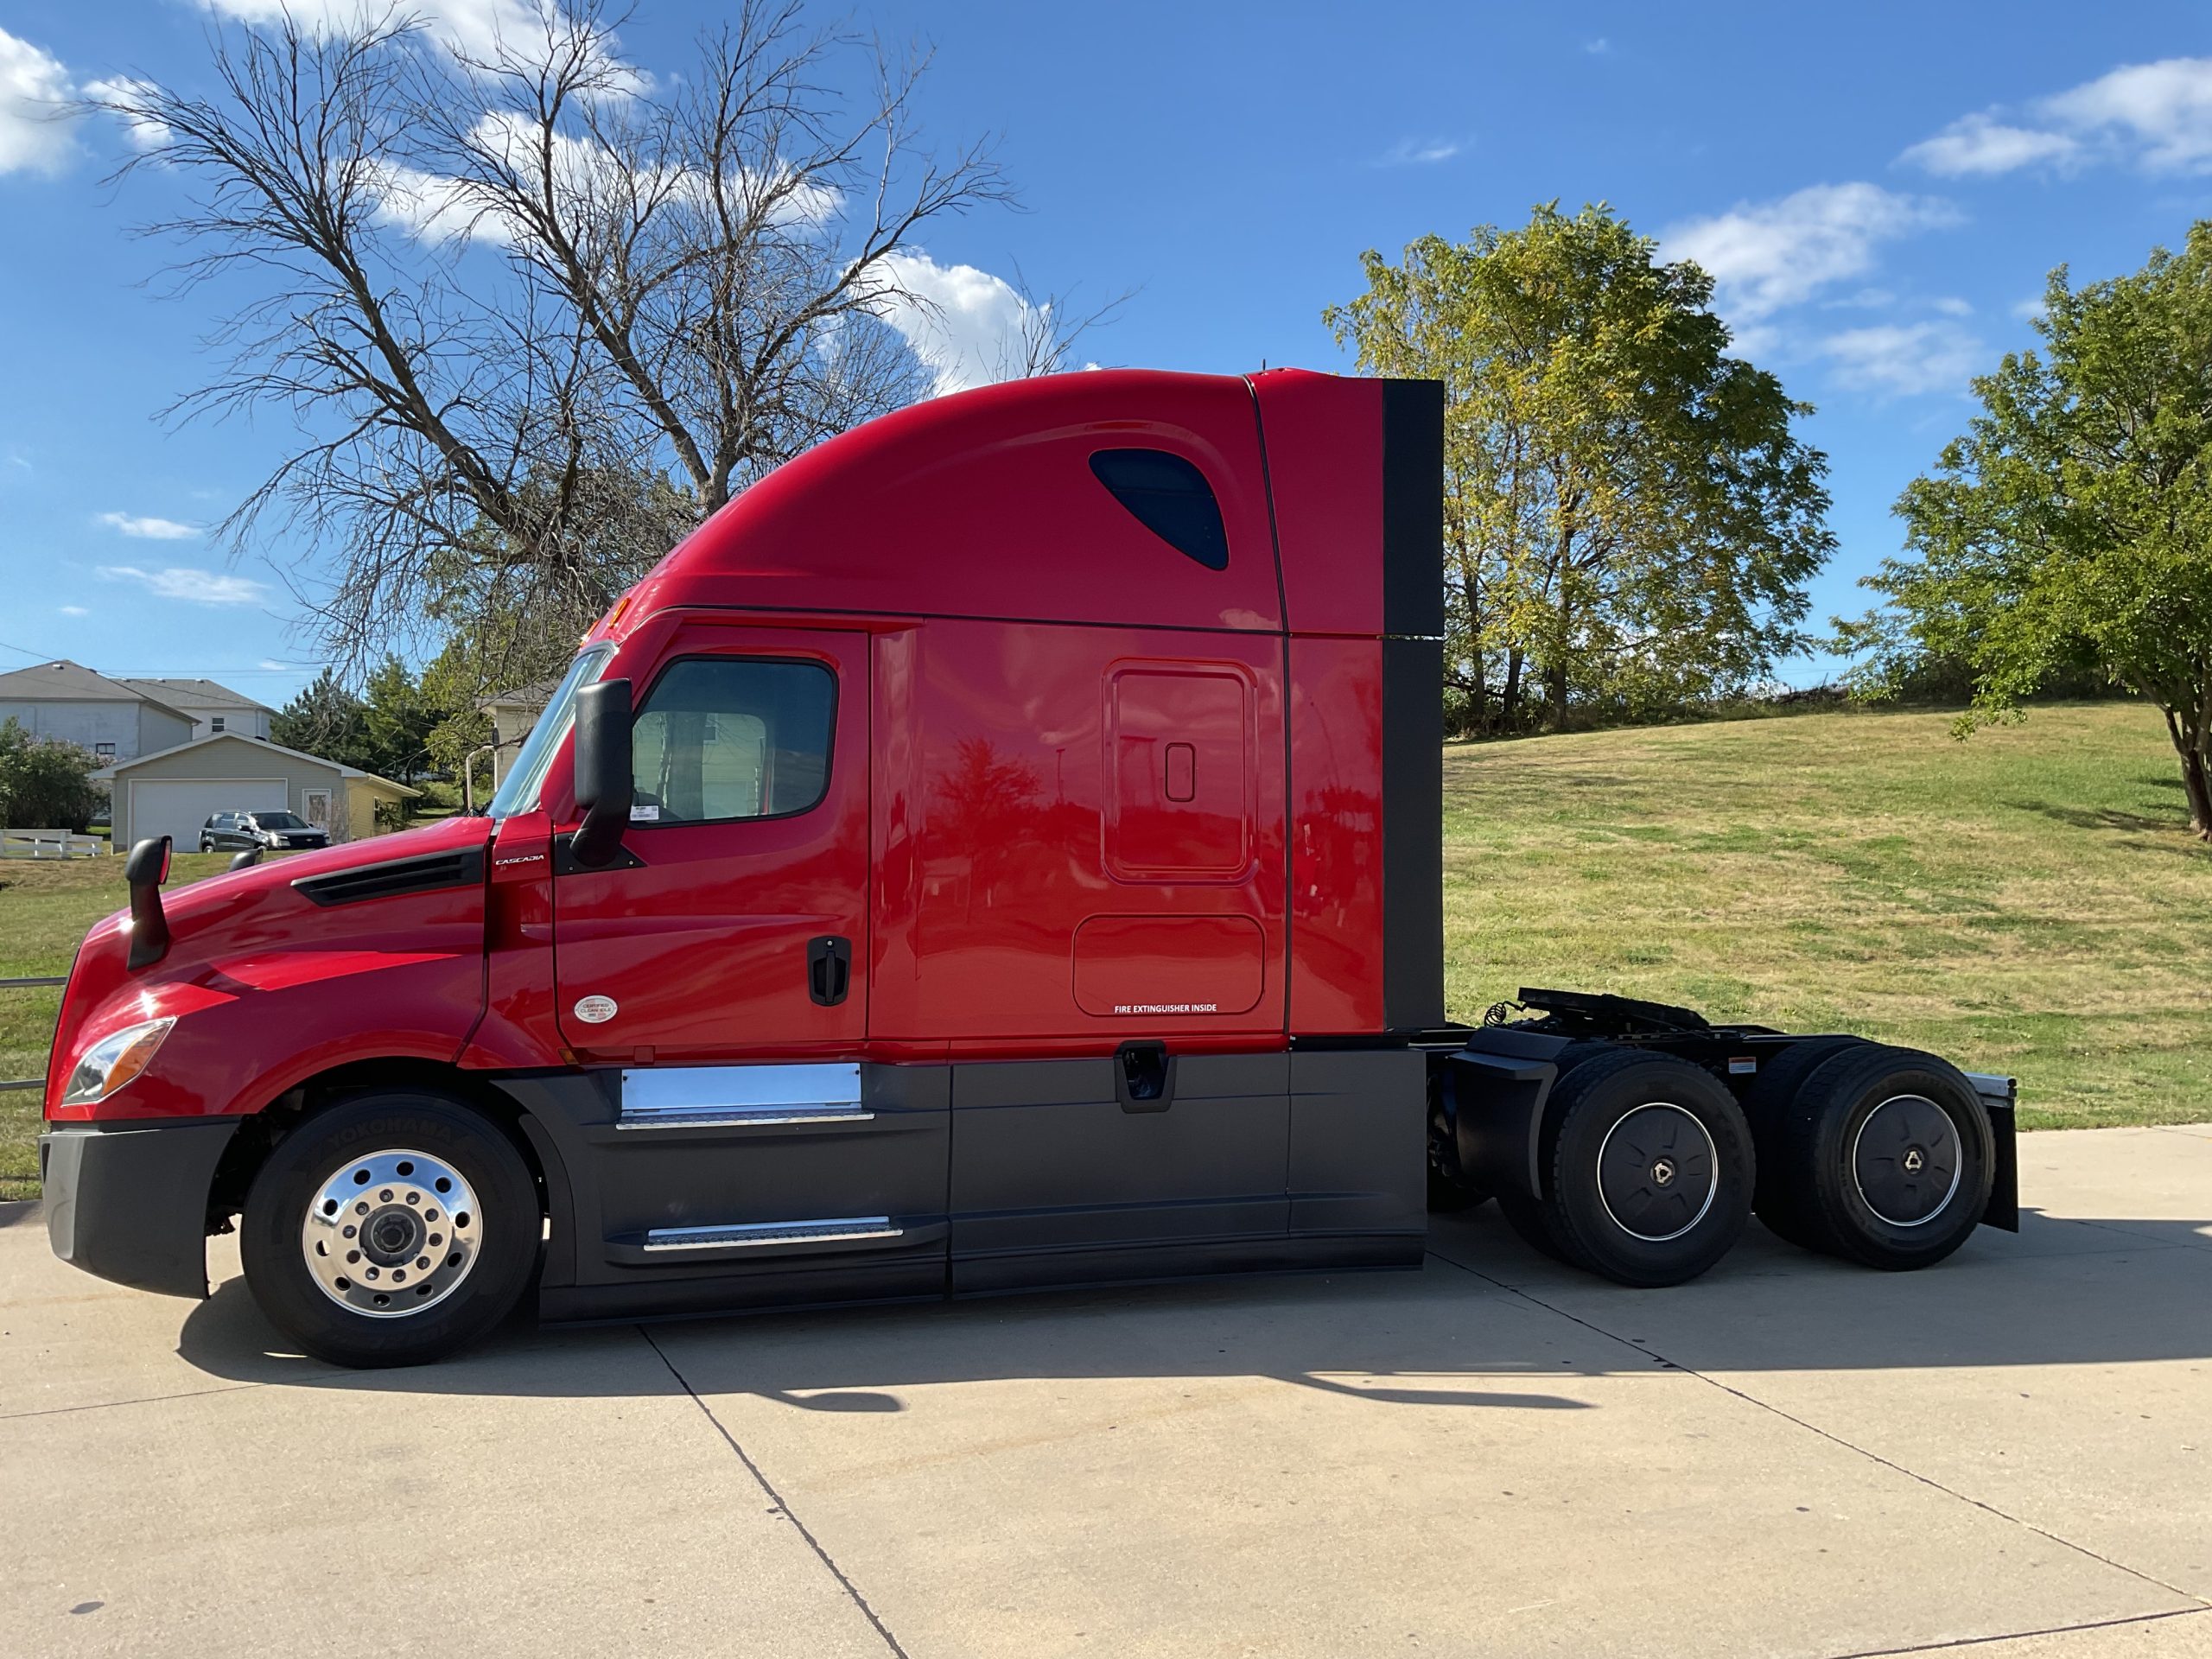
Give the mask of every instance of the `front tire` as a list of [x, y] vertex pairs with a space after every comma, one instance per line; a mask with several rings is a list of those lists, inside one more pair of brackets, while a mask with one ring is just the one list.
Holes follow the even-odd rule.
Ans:
[[492, 1122], [461, 1103], [429, 1091], [384, 1090], [344, 1097], [304, 1121], [277, 1145], [249, 1190], [239, 1240], [247, 1284], [268, 1318], [311, 1356], [348, 1367], [382, 1367], [428, 1363], [486, 1335], [515, 1307], [534, 1270], [543, 1222], [534, 1181], [513, 1143]]
[[1517, 1231], [1541, 1224], [1540, 1249], [1625, 1286], [1653, 1287], [1682, 1283], [1708, 1270], [1740, 1236], [1750, 1213], [1757, 1166], [1751, 1133], [1732, 1094], [1706, 1071], [1684, 1061], [1625, 1049], [1582, 1064], [1560, 1082], [1547, 1118], [1546, 1196], [1514, 1220]]

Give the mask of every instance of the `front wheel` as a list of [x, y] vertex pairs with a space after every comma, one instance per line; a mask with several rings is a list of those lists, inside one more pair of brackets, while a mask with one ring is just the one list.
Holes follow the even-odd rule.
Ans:
[[485, 1336], [513, 1309], [531, 1276], [543, 1228], [534, 1181], [516, 1147], [499, 1128], [467, 1106], [428, 1091], [395, 1090], [351, 1096], [312, 1116], [281, 1141], [255, 1179], [245, 1204], [239, 1246], [248, 1286], [266, 1315], [311, 1356], [355, 1368], [424, 1363]]

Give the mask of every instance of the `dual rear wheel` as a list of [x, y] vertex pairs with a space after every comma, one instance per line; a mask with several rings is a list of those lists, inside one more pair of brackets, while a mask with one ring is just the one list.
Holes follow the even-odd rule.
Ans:
[[1568, 1069], [1554, 1086], [1541, 1150], [1546, 1195], [1501, 1192], [1500, 1207], [1517, 1234], [1556, 1259], [1627, 1285], [1653, 1287], [1680, 1283], [1707, 1271], [1740, 1236], [1751, 1212], [1756, 1152], [1743, 1112], [1727, 1090], [1704, 1071], [1684, 1061], [1625, 1048], [1602, 1049]]
[[1987, 1114], [1968, 1079], [1945, 1061], [1919, 1052], [1846, 1039], [1799, 1046], [1769, 1069], [1747, 1094], [1746, 1105], [1760, 1133], [1759, 1217], [1777, 1235], [1806, 1248], [1882, 1269], [1905, 1270], [1932, 1265], [1956, 1250], [1977, 1226], [1988, 1205], [1995, 1169], [1994, 1140]]
[[1502, 1191], [1500, 1208], [1522, 1237], [1552, 1257], [1627, 1285], [1649, 1287], [1681, 1283], [1707, 1270], [1739, 1236], [1753, 1209], [1776, 1234], [1802, 1247], [1888, 1270], [1927, 1267], [1954, 1252], [1978, 1224], [1988, 1201], [1996, 1160], [1989, 1121], [1971, 1084], [1954, 1066], [1925, 1053], [1845, 1038], [1812, 1039], [1785, 1051], [1764, 1069], [1740, 1104], [1710, 1072], [1672, 1057], [1600, 1045], [1567, 1051], [1546, 1117], [1540, 1157], [1543, 1196]]

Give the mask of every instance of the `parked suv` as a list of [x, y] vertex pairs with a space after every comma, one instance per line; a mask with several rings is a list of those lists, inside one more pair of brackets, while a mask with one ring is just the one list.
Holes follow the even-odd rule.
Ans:
[[234, 850], [257, 848], [280, 850], [321, 848], [330, 844], [327, 830], [312, 825], [289, 810], [217, 813], [207, 819], [200, 835], [200, 851]]

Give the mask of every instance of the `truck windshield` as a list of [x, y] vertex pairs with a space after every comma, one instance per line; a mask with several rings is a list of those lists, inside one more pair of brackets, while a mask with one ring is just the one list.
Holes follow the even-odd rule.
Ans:
[[601, 642], [583, 652], [572, 663], [525, 740], [486, 810], [491, 818], [497, 820], [536, 808], [545, 771], [571, 724], [574, 700], [579, 690], [600, 679], [615, 649], [611, 642]]

